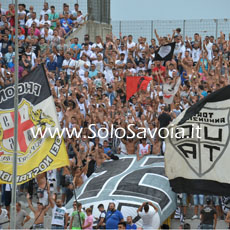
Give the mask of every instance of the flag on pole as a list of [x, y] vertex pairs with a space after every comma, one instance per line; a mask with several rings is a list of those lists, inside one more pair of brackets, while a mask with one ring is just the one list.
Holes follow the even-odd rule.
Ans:
[[166, 149], [165, 156], [166, 174], [170, 180], [170, 184], [173, 190], [178, 193], [202, 194], [223, 195], [230, 196], [230, 176], [229, 178], [230, 149], [230, 86], [226, 86], [202, 99], [179, 115], [168, 127], [170, 134], [166, 140]]
[[[45, 71], [42, 65], [40, 66], [19, 81], [18, 90], [19, 97], [18, 112], [18, 148], [17, 155], [18, 161], [17, 180], [17, 184], [25, 183], [35, 177], [39, 174], [52, 169], [61, 167], [69, 164], [66, 148], [62, 138], [54, 134], [54, 138], [44, 136], [44, 138], [38, 137], [35, 138], [31, 131], [33, 130], [35, 135], [38, 128], [43, 132], [49, 128], [53, 130], [59, 127], [56, 110], [49, 86]], [[14, 85], [10, 85], [0, 90], [0, 183], [12, 183], [12, 164], [14, 145], [14, 104], [13, 100], [15, 91]]]
[[175, 42], [172, 42], [174, 43], [170, 43], [165, 45], [160, 46], [160, 48], [159, 49], [155, 51], [155, 60], [161, 61], [165, 61], [172, 60], [175, 47]]
[[163, 84], [163, 95], [164, 103], [168, 104], [172, 104], [174, 97], [176, 94], [180, 86], [181, 82], [181, 78], [179, 77], [176, 82], [175, 84], [171, 85], [167, 83]]
[[146, 90], [149, 83], [152, 79], [151, 77], [141, 76], [127, 76], [126, 79], [126, 100], [128, 101], [134, 94], [140, 90]]

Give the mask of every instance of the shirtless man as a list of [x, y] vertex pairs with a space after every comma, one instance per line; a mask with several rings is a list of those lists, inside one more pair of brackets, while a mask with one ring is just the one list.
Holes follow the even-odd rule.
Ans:
[[38, 188], [37, 192], [38, 194], [39, 202], [43, 204], [43, 206], [49, 205], [48, 204], [48, 195], [49, 185], [47, 181], [46, 175], [45, 171], [44, 173], [40, 174], [37, 175], [36, 179], [38, 184]]
[[32, 203], [30, 199], [30, 195], [28, 192], [27, 196], [27, 200], [29, 207], [34, 214], [35, 221], [33, 227], [33, 229], [44, 229], [44, 217], [46, 213], [50, 207], [50, 205], [44, 207], [42, 203], [38, 202], [37, 203], [37, 209], [35, 209], [32, 205]]
[[152, 153], [154, 154], [152, 155], [159, 156], [161, 155], [161, 142], [159, 140], [155, 139], [154, 141]]
[[128, 155], [135, 154], [135, 147], [136, 143], [140, 140], [134, 138], [130, 139], [132, 138], [127, 138], [127, 140], [121, 139], [122, 143], [124, 143], [126, 148], [127, 153]]
[[105, 154], [103, 149], [102, 146], [97, 146], [96, 144], [95, 149], [95, 158], [97, 167], [100, 168], [102, 163], [106, 160], [110, 160], [110, 157], [106, 154]]

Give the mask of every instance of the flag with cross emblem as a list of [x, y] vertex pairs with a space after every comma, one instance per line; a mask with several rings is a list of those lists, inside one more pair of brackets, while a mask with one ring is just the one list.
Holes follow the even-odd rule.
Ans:
[[[17, 160], [18, 164], [17, 175], [17, 183], [22, 184], [32, 179], [41, 173], [52, 169], [64, 166], [69, 164], [66, 150], [64, 142], [62, 138], [56, 135], [51, 136], [43, 135], [36, 135], [39, 134], [38, 129], [43, 134], [46, 129], [54, 130], [59, 128], [56, 110], [47, 79], [43, 66], [41, 65], [32, 72], [19, 81], [18, 92], [19, 96], [18, 113], [18, 130], [17, 153]], [[5, 183], [10, 184], [12, 181], [12, 162], [14, 151], [14, 124], [15, 120], [14, 109], [14, 98], [15, 90], [14, 85], [8, 85], [0, 90], [0, 184]]]

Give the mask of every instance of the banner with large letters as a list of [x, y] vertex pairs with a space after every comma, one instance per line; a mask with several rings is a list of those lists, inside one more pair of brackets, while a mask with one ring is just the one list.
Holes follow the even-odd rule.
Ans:
[[175, 192], [181, 193], [183, 192], [193, 194], [205, 194], [226, 196], [230, 196], [230, 178], [229, 174], [230, 156], [230, 86], [226, 86], [211, 94], [201, 100], [179, 115], [168, 127], [169, 131], [172, 132], [177, 133], [178, 129], [179, 128], [184, 130], [183, 134], [170, 136], [166, 139], [166, 150], [165, 154], [166, 174], [170, 180], [170, 184]]
[[[116, 205], [116, 209], [120, 210], [124, 216], [125, 220], [128, 216], [132, 216], [134, 221], [138, 226], [142, 226], [142, 221], [137, 214], [138, 207], [144, 202], [152, 201], [158, 208], [158, 215], [155, 215], [156, 221], [159, 221], [159, 224], [164, 222], [176, 209], [176, 196], [174, 192], [172, 192], [168, 179], [165, 175], [164, 161], [164, 157], [147, 156], [138, 161], [137, 161], [136, 156], [121, 155], [120, 160], [116, 161], [110, 161], [104, 162], [101, 168], [98, 168], [80, 188], [76, 190], [76, 195], [78, 202], [82, 203], [84, 208], [92, 207], [93, 211], [93, 216], [98, 218], [100, 214], [97, 208], [100, 203], [104, 204], [106, 211], [108, 208], [109, 203], [113, 201]], [[71, 212], [72, 208], [72, 204], [76, 197], [73, 197], [71, 201], [65, 206]]]
[[[19, 96], [18, 113], [18, 145], [17, 160], [18, 164], [17, 173], [17, 183], [20, 184], [24, 183], [30, 180], [40, 173], [56, 168], [64, 166], [69, 164], [66, 149], [63, 139], [57, 136], [53, 138], [49, 137], [42, 138], [38, 136], [35, 138], [32, 134], [32, 130], [35, 134], [39, 128], [42, 132], [47, 128], [59, 128], [59, 124], [57, 119], [56, 110], [47, 79], [43, 66], [40, 66], [19, 81], [18, 92]], [[12, 181], [12, 164], [14, 144], [14, 99], [15, 89], [14, 85], [8, 85], [7, 87], [0, 89], [0, 184], [5, 183], [10, 184]]]

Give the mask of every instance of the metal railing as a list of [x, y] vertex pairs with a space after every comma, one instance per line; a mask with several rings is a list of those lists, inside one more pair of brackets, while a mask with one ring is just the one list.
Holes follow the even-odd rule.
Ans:
[[[58, 13], [62, 13], [63, 9], [63, 3], [65, 3], [69, 5], [69, 9], [72, 10], [74, 10], [74, 4], [77, 3], [79, 4], [79, 9], [82, 11], [83, 15], [87, 14], [88, 10], [87, 1], [85, 0], [74, 0], [76, 1], [70, 0], [61, 1], [59, 0], [22, 0], [18, 0], [18, 3], [22, 3], [26, 4], [26, 7], [28, 10], [30, 5], [34, 6], [34, 10], [37, 14], [38, 19], [40, 17], [40, 13], [43, 8], [44, 2], [48, 2], [49, 6], [54, 5], [55, 7], [55, 11]], [[2, 8], [7, 9], [8, 9], [8, 5], [11, 3], [14, 3], [14, 1], [5, 0], [1, 0]]]
[[230, 32], [230, 19], [196, 19], [194, 20], [141, 20], [133, 21], [135, 20], [129, 21], [112, 21], [112, 26], [113, 34], [118, 37], [120, 32], [124, 35], [132, 34], [135, 41], [141, 36], [146, 37], [148, 42], [150, 42], [151, 38], [156, 38], [154, 33], [154, 29], [156, 29], [159, 36], [167, 36], [168, 34], [172, 35], [173, 30], [177, 28], [181, 28], [181, 33], [185, 39], [185, 36], [192, 37], [193, 39], [194, 33], [199, 33], [203, 38], [207, 35], [213, 35], [216, 39], [220, 35], [220, 31], [227, 35], [227, 39]]

